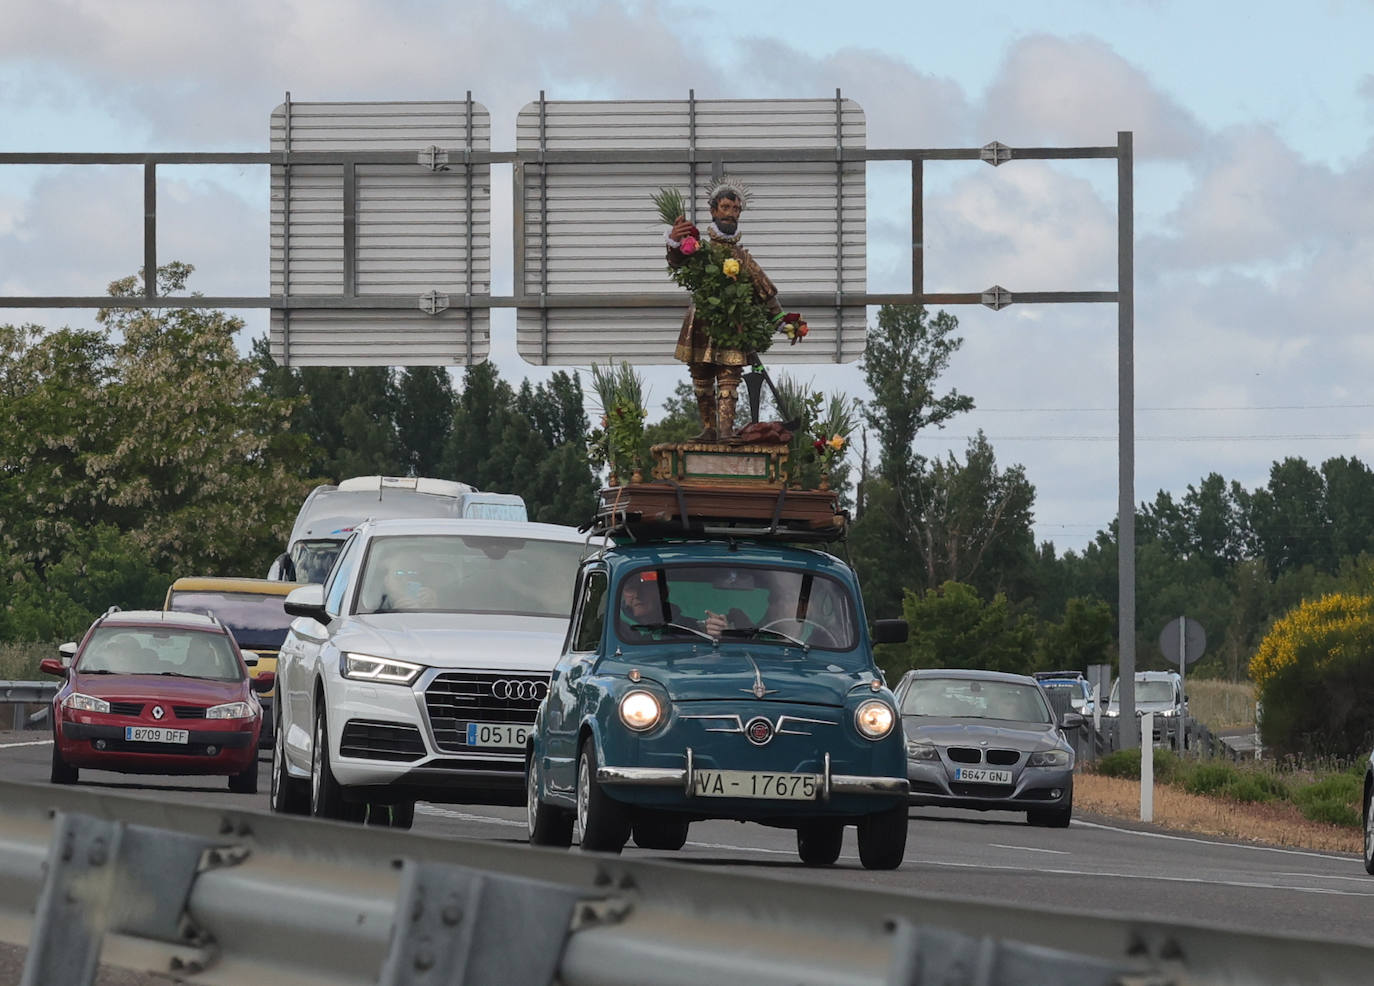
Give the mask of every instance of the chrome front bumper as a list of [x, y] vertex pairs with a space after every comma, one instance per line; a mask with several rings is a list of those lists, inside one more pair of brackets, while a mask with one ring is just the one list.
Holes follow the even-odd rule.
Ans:
[[[694, 796], [694, 765], [692, 748], [686, 750], [686, 765], [684, 769], [665, 768], [601, 766], [597, 771], [597, 783], [610, 786], [671, 787], [680, 788], [689, 798]], [[834, 794], [869, 794], [903, 796], [909, 794], [910, 786], [907, 778], [883, 777], [832, 774], [829, 754], [825, 754], [822, 773], [818, 776], [817, 796], [819, 801], [827, 801]]]

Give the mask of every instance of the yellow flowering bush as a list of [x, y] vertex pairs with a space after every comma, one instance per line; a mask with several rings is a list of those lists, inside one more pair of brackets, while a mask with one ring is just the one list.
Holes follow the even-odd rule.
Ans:
[[1249, 669], [1263, 707], [1261, 729], [1265, 743], [1282, 753], [1348, 756], [1367, 754], [1374, 739], [1374, 704], [1367, 699], [1374, 691], [1374, 596], [1337, 592], [1300, 605], [1275, 622], [1253, 655]]

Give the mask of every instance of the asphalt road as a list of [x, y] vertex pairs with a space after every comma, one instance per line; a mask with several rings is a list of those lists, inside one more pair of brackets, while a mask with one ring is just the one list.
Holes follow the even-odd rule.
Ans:
[[[1021, 814], [912, 809], [906, 861], [897, 872], [869, 872], [860, 867], [851, 827], [838, 865], [814, 870], [799, 864], [792, 832], [728, 822], [695, 823], [686, 847], [678, 853], [658, 853], [628, 848], [627, 855], [664, 858], [744, 872], [784, 873], [793, 878], [913, 891], [1005, 904], [1224, 927], [1253, 933], [1281, 932], [1302, 937], [1366, 943], [1374, 879], [1365, 874], [1358, 856], [1267, 848], [1166, 832], [1158, 828], [1082, 815], [1066, 830], [1030, 828]], [[142, 797], [267, 810], [268, 760], [260, 760], [260, 795], [232, 795], [222, 778], [148, 777], [83, 770], [81, 784]], [[434, 835], [523, 843], [525, 839], [522, 808], [421, 804], [417, 811], [415, 830]], [[51, 746], [41, 732], [0, 733], [0, 778], [46, 784]], [[7, 983], [4, 956], [0, 953], [0, 984]]]

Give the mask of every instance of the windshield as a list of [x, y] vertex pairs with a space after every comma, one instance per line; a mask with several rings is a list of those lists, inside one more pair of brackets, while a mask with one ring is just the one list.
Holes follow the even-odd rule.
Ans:
[[571, 608], [572, 589], [583, 550], [582, 543], [503, 536], [466, 534], [462, 535], [403, 535], [373, 538], [368, 547], [354, 611], [361, 614], [404, 611], [491, 614], [567, 618]]
[[1054, 721], [1050, 711], [1037, 687], [1021, 683], [960, 678], [915, 678], [903, 697], [901, 714], [907, 715], [1008, 720], [1042, 724]]
[[165, 674], [225, 681], [243, 680], [243, 668], [234, 652], [229, 638], [225, 634], [187, 629], [164, 629], [133, 627], [102, 627], [95, 630], [77, 662], [76, 669], [79, 673], [140, 674]]
[[324, 583], [342, 547], [344, 539], [334, 540], [300, 541], [291, 546], [290, 555], [294, 568], [293, 580], [306, 583]]
[[[1173, 683], [1169, 681], [1153, 680], [1136, 680], [1135, 685], [1135, 699], [1136, 703], [1148, 702], [1153, 703], [1173, 703], [1175, 699], [1175, 693]], [[1110, 703], [1119, 703], [1119, 681], [1114, 684], [1110, 698]]]
[[175, 611], [199, 613], [214, 616], [230, 630], [241, 647], [250, 649], [275, 651], [280, 648], [292, 620], [283, 609], [283, 595], [239, 592], [205, 591], [173, 591], [168, 609]]
[[712, 638], [715, 630], [723, 640], [746, 639], [754, 643], [798, 646], [839, 651], [853, 650], [858, 640], [856, 616], [849, 591], [837, 580], [819, 573], [780, 568], [719, 563], [671, 566], [635, 571], [622, 579], [618, 592], [617, 635], [628, 644], [643, 644], [665, 639]]

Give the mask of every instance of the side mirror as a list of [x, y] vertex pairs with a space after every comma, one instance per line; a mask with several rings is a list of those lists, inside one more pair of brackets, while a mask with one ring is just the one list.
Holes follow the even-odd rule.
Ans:
[[283, 600], [283, 608], [288, 615], [309, 618], [321, 623], [328, 623], [328, 616], [324, 607], [324, 588], [322, 584], [311, 583], [291, 591]]
[[1084, 724], [1084, 718], [1080, 713], [1068, 712], [1063, 715], [1060, 725], [1064, 729], [1076, 729], [1081, 728]]
[[909, 625], [905, 619], [884, 619], [874, 621], [872, 632], [872, 639], [874, 644], [902, 643], [907, 642], [909, 635]]
[[54, 658], [43, 658], [40, 662], [39, 668], [41, 672], [59, 677], [66, 677], [69, 669], [66, 663], [60, 659]]
[[257, 652], [249, 650], [241, 650], [241, 654], [244, 664], [250, 668], [256, 667], [259, 661], [259, 656]]
[[77, 642], [68, 642], [60, 645], [58, 649], [62, 664], [69, 666], [76, 653], [78, 646]]
[[262, 672], [260, 675], [250, 680], [250, 687], [253, 692], [260, 693], [265, 693], [271, 691], [275, 686], [275, 672]]

